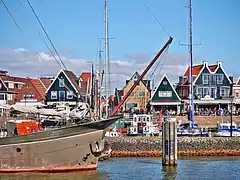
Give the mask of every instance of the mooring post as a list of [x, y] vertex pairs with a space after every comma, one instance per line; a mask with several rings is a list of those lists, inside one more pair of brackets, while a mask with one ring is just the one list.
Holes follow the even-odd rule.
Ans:
[[176, 118], [172, 118], [166, 117], [163, 122], [162, 129], [162, 165], [165, 166], [176, 166], [177, 164], [177, 133]]

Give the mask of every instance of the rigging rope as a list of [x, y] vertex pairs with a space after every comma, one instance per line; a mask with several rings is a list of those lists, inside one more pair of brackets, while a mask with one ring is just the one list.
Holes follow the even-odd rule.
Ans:
[[31, 9], [39, 24], [44, 32], [46, 36], [53, 48], [55, 52], [62, 64], [65, 69], [66, 71], [67, 69], [64, 63], [55, 47], [53, 43], [45, 29], [39, 18], [34, 9], [29, 0], [27, 0], [27, 2]]
[[10, 16], [14, 23], [20, 31], [22, 31], [20, 27], [12, 14], [5, 3], [4, 0], [1, 0], [1, 1], [4, 6], [4, 7]]
[[145, 4], [144, 5], [148, 11], [157, 22], [161, 27], [164, 32], [169, 36], [172, 36], [170, 34], [166, 29], [160, 22], [156, 17], [151, 11], [149, 7]]

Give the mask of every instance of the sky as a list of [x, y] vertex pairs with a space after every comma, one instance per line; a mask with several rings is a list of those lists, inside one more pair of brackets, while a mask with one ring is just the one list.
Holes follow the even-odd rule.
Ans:
[[[160, 75], [166, 73], [172, 81], [177, 82], [177, 77], [183, 74], [189, 61], [188, 56], [188, 47], [181, 45], [188, 43], [188, 4], [188, 0], [109, 0], [109, 45], [111, 65], [111, 81], [117, 83], [114, 86], [122, 87], [127, 79], [137, 70], [141, 72], [156, 53], [164, 44], [168, 39], [168, 35], [164, 31], [145, 6], [145, 4], [173, 38], [173, 42], [153, 75], [151, 77], [152, 72], [148, 73], [148, 78], [153, 77], [158, 80]], [[99, 38], [104, 38], [104, 0], [30, 0], [30, 1], [52, 40], [68, 69], [73, 71], [78, 75], [83, 71], [90, 71], [90, 61], [95, 62], [97, 58], [98, 49], [104, 50], [104, 41], [99, 42]], [[59, 71], [59, 67], [56, 63], [38, 34], [45, 38], [44, 34], [25, 0], [10, 0], [5, 2], [9, 10], [22, 30], [18, 29], [4, 7], [0, 2], [0, 21], [1, 25], [0, 42], [0, 69], [8, 70], [11, 75], [38, 77], [44, 75], [55, 75]], [[193, 14], [193, 43], [197, 45], [193, 49], [194, 64], [198, 64], [208, 60], [210, 65], [222, 60], [225, 71], [236, 78], [240, 76], [240, 72], [239, 68], [240, 64], [238, 51], [240, 46], [240, 22], [238, 18], [240, 15], [239, 9], [240, 5], [240, 0], [192, 0]]]

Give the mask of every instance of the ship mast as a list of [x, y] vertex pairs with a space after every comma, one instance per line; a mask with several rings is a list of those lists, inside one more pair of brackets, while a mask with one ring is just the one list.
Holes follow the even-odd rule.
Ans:
[[108, 114], [109, 104], [109, 94], [110, 96], [109, 89], [111, 88], [110, 85], [110, 70], [109, 53], [109, 44], [108, 27], [108, 0], [105, 0], [105, 66], [106, 70], [105, 77], [105, 83], [106, 99], [106, 118], [110, 115]]
[[190, 83], [189, 90], [190, 94], [189, 92], [189, 99], [190, 101], [189, 103], [190, 107], [189, 105], [190, 116], [190, 120], [192, 124], [192, 128], [194, 125], [194, 98], [193, 75], [193, 60], [192, 45], [193, 47], [192, 38], [192, 0], [189, 0], [189, 31], [189, 55], [190, 61], [189, 78], [190, 81], [188, 82]]

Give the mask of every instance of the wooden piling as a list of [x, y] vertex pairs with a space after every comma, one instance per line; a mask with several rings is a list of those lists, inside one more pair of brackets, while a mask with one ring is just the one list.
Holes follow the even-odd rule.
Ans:
[[162, 162], [163, 166], [176, 166], [177, 164], [177, 129], [176, 118], [170, 118], [166, 117], [163, 122], [162, 129]]

